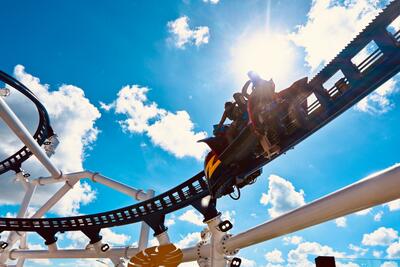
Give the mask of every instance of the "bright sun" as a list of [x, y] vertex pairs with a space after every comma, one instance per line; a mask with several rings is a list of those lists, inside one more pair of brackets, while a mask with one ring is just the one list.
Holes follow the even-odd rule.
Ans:
[[261, 33], [257, 33], [250, 36], [246, 36], [238, 41], [232, 50], [232, 54], [233, 62], [232, 61], [233, 72], [242, 79], [250, 70], [255, 71], [266, 79], [273, 78], [279, 85], [280, 81], [285, 81], [293, 68], [294, 62], [294, 49], [287, 37], [283, 35]]

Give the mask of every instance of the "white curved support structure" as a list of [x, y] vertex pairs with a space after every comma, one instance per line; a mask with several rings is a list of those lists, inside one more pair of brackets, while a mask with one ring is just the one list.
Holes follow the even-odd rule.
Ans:
[[[265, 223], [229, 238], [225, 243], [225, 246], [228, 251], [243, 248], [294, 232], [337, 218], [400, 198], [400, 163], [396, 165], [380, 172], [367, 177], [355, 183], [310, 203]], [[184, 262], [193, 261], [197, 259], [197, 247], [183, 249], [184, 258]], [[200, 254], [204, 255], [208, 253], [211, 245], [206, 245], [201, 248]]]

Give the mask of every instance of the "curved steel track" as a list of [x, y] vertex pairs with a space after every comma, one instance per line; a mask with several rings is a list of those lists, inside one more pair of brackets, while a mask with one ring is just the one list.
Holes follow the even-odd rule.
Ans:
[[[34, 103], [38, 111], [39, 115], [39, 120], [37, 128], [33, 136], [39, 145], [42, 145], [48, 137], [54, 135], [53, 129], [51, 127], [49, 117], [47, 111], [43, 105], [29, 89], [24, 85], [12, 77], [8, 75], [2, 71], [0, 71], [0, 81], [1, 81], [15, 89], [21, 93], [29, 99]], [[0, 175], [10, 170], [18, 172], [20, 169], [22, 163], [29, 158], [32, 154], [26, 146], [24, 146], [11, 156], [0, 162]]]

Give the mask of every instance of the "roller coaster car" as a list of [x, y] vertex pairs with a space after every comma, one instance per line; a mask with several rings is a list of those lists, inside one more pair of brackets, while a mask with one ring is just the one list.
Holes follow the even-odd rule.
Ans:
[[[288, 88], [277, 93], [273, 92], [273, 99], [267, 103], [260, 99], [260, 91], [266, 88], [257, 88], [258, 80], [258, 76], [245, 83], [241, 95], [245, 100], [247, 108], [247, 121], [235, 124], [237, 134], [231, 143], [227, 135], [227, 130], [218, 131], [214, 131], [214, 136], [199, 141], [205, 143], [212, 149], [205, 158], [204, 169], [205, 174], [208, 183], [210, 194], [214, 199], [229, 194], [232, 198], [237, 199], [240, 197], [240, 188], [253, 183], [262, 171], [255, 162], [259, 162], [260, 159], [270, 160], [279, 155], [281, 151], [286, 150], [285, 144], [285, 140], [298, 130], [303, 130], [307, 129], [306, 109], [308, 104], [304, 101], [310, 93], [306, 77], [297, 81]], [[252, 92], [249, 94], [246, 89], [252, 84]], [[273, 82], [262, 80], [265, 86]], [[233, 194], [236, 188], [238, 193], [235, 197]], [[223, 128], [228, 128], [232, 125], [224, 125]], [[234, 96], [237, 105], [237, 93]]]

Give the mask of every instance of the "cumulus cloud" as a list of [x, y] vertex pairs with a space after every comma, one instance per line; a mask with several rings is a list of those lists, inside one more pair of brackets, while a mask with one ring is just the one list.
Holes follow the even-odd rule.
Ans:
[[284, 259], [282, 257], [282, 252], [280, 250], [276, 249], [275, 249], [271, 251], [266, 253], [265, 256], [265, 258], [268, 262], [273, 263], [283, 263], [284, 261]]
[[374, 250], [372, 253], [372, 255], [376, 258], [381, 258], [382, 254], [382, 251], [380, 251]]
[[364, 216], [368, 214], [372, 211], [372, 208], [367, 208], [369, 209], [366, 209], [359, 211], [353, 214], [360, 216]]
[[384, 214], [383, 211], [378, 211], [374, 216], [374, 221], [378, 221], [377, 222], [381, 221], [383, 214]]
[[180, 241], [176, 243], [176, 246], [180, 248], [186, 248], [194, 245], [201, 241], [201, 237], [200, 233], [196, 232], [192, 232], [194, 233], [190, 233], [183, 237]]
[[205, 144], [196, 142], [207, 136], [206, 132], [194, 132], [194, 125], [188, 113], [183, 110], [175, 112], [168, 111], [158, 107], [157, 103], [148, 101], [147, 94], [150, 88], [135, 85], [123, 87], [118, 93], [116, 100], [110, 104], [102, 105], [115, 109], [115, 113], [125, 115], [126, 119], [118, 121], [124, 131], [132, 133], [145, 134], [149, 137], [153, 144], [161, 148], [179, 158], [186, 157], [193, 157], [199, 160], [205, 155], [207, 148]]
[[276, 175], [270, 175], [269, 180], [268, 193], [263, 193], [261, 198], [260, 203], [264, 205], [268, 205], [272, 206], [268, 210], [269, 215], [274, 218], [282, 214], [299, 207], [305, 204], [304, 195], [304, 190], [297, 191], [291, 182], [283, 178]]
[[[336, 56], [344, 46], [352, 40], [378, 13], [383, 4], [388, 1], [366, 0], [338, 1], [336, 0], [322, 0], [320, 1], [313, 1], [311, 8], [308, 14], [308, 18], [306, 23], [302, 25], [298, 25], [297, 29], [289, 35], [290, 39], [298, 46], [304, 48], [306, 53], [306, 62], [313, 72], [327, 63]], [[395, 79], [391, 79], [379, 88], [359, 102], [356, 106], [357, 110], [374, 114], [381, 114], [390, 110], [394, 107], [394, 103], [388, 97], [399, 91]]]
[[220, 0], [203, 0], [204, 3], [218, 4]]
[[[129, 242], [130, 238], [130, 237], [124, 234], [120, 234], [115, 232], [108, 228], [105, 228], [100, 231], [100, 233], [102, 237], [102, 242], [111, 245], [115, 245], [120, 246], [125, 245]], [[73, 232], [68, 232], [65, 234], [67, 238], [71, 241], [71, 245], [67, 248], [85, 248], [89, 242], [89, 238], [81, 232], [79, 231], [71, 231]]]
[[[182, 16], [173, 21], [167, 22], [168, 29], [171, 34], [171, 39], [174, 43], [177, 48], [184, 49], [188, 45], [194, 45], [198, 47], [209, 42], [210, 35], [208, 26], [201, 26], [191, 29], [189, 25], [189, 18], [186, 16]], [[211, 0], [211, 2], [215, 2], [215, 0]]]
[[392, 201], [388, 203], [384, 204], [384, 206], [388, 206], [389, 210], [391, 211], [395, 211], [400, 210], [400, 199], [398, 199], [393, 201]]
[[346, 217], [340, 217], [336, 219], [335, 218], [335, 223], [337, 227], [343, 228], [347, 226], [347, 221]]
[[300, 236], [297, 236], [296, 235], [292, 236], [284, 237], [283, 240], [285, 245], [290, 245], [288, 244], [296, 245], [300, 244], [303, 240], [304, 239]]
[[397, 79], [397, 75], [396, 77], [389, 80], [373, 92], [364, 98], [356, 104], [355, 108], [360, 111], [379, 115], [387, 112], [394, 108], [395, 104], [390, 100], [390, 96], [391, 96], [399, 91], [398, 86]]
[[243, 257], [240, 257], [242, 261], [241, 266], [246, 267], [256, 267], [257, 265], [257, 263], [253, 260], [248, 259]]
[[393, 241], [398, 238], [398, 232], [391, 228], [381, 227], [369, 234], [365, 234], [363, 235], [362, 244], [368, 246], [384, 246], [388, 245]]
[[379, 1], [371, 0], [338, 1], [334, 0], [322, 0], [320, 1], [313, 1], [311, 8], [307, 16], [307, 22], [303, 25], [299, 25], [296, 30], [290, 36], [293, 42], [297, 45], [304, 48], [306, 53], [306, 63], [314, 70], [322, 64], [326, 64], [330, 60], [348, 43], [353, 39], [355, 35], [359, 32], [378, 14], [379, 8]]
[[346, 253], [339, 252], [328, 246], [320, 244], [316, 242], [303, 242], [305, 243], [300, 243], [296, 249], [290, 250], [288, 254], [288, 258], [289, 266], [315, 266], [315, 264], [309, 260], [309, 256], [315, 257], [315, 255], [324, 256], [333, 256], [339, 258], [344, 258]]
[[[26, 72], [25, 67], [21, 65], [17, 65], [14, 70], [14, 76], [34, 92], [47, 109], [51, 120], [52, 126], [59, 138], [60, 142], [55, 154], [52, 159], [56, 166], [64, 172], [78, 171], [83, 169], [82, 163], [90, 146], [94, 144], [99, 131], [95, 124], [96, 120], [100, 117], [100, 113], [96, 107], [86, 98], [83, 90], [75, 86], [63, 84], [53, 91], [48, 84], [41, 83], [40, 79]], [[38, 120], [38, 116], [34, 106], [24, 97], [13, 90], [11, 95], [5, 99], [31, 132], [35, 130]], [[68, 195], [63, 200], [63, 208], [53, 210], [62, 214], [76, 214], [81, 203], [88, 203], [94, 199], [95, 192], [86, 184], [82, 184], [78, 182]], [[0, 204], [17, 204], [22, 198], [24, 190], [20, 184], [14, 182], [11, 173], [5, 173], [2, 178], [4, 183], [0, 190]], [[23, 145], [6, 127], [0, 127], [0, 135], [4, 137], [0, 146], [0, 156], [3, 158], [14, 152]], [[33, 205], [39, 205], [48, 199], [53, 192], [58, 189], [60, 185], [49, 185], [38, 188], [33, 200]], [[30, 173], [31, 177], [35, 177], [48, 174], [40, 164], [36, 161], [33, 156], [21, 166]]]
[[384, 263], [379, 266], [381, 267], [398, 267], [398, 264], [397, 263], [392, 261], [387, 261], [389, 262], [384, 262]]
[[188, 222], [194, 224], [198, 226], [202, 226], [206, 225], [203, 222], [203, 217], [200, 213], [193, 209], [192, 209], [185, 211], [183, 214], [178, 217], [179, 220]]
[[400, 258], [400, 241], [390, 244], [386, 251], [388, 255], [389, 258]]
[[364, 248], [351, 244], [349, 244], [349, 249], [354, 251], [357, 255], [364, 256], [368, 251], [368, 249]]
[[81, 205], [86, 205], [92, 202], [96, 197], [96, 191], [92, 189], [90, 185], [85, 182], [76, 185], [62, 198], [60, 200], [51, 210], [51, 211], [56, 213], [61, 216], [73, 216], [79, 214], [79, 209]]

